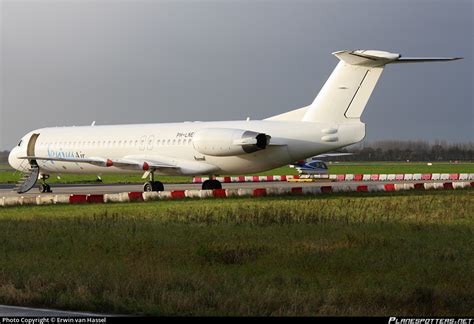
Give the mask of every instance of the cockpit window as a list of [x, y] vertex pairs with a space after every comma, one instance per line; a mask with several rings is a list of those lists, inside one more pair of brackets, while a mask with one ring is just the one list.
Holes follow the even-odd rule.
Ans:
[[22, 146], [21, 145], [23, 141], [24, 140], [20, 140], [20, 143], [19, 141], [18, 146]]

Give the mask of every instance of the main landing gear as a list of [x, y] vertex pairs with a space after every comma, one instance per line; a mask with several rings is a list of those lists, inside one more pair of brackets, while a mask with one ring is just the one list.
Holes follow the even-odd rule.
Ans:
[[202, 190], [203, 190], [222, 189], [222, 185], [220, 181], [219, 181], [215, 179], [211, 178], [207, 180], [205, 180], [202, 184]]
[[52, 191], [50, 185], [46, 183], [46, 181], [49, 177], [49, 175], [43, 174], [41, 176], [42, 183], [39, 187], [39, 191], [42, 193], [52, 193]]
[[150, 172], [150, 181], [149, 181], [145, 183], [143, 188], [144, 192], [153, 192], [164, 191], [164, 186], [162, 182], [154, 180], [154, 173], [152, 172]]

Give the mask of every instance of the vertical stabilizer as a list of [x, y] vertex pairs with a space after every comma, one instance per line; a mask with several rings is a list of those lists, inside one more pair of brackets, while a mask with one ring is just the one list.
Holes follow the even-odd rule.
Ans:
[[446, 61], [458, 59], [459, 58], [444, 58], [440, 57], [432, 58], [402, 58], [400, 54], [386, 52], [373, 50], [357, 50], [355, 51], [341, 51], [333, 53], [340, 61], [323, 87], [312, 104], [308, 106], [302, 119], [303, 121], [314, 122], [323, 122], [338, 123], [349, 122], [353, 120], [359, 120], [370, 97], [381, 75], [385, 65], [391, 63], [407, 63], [441, 61]]

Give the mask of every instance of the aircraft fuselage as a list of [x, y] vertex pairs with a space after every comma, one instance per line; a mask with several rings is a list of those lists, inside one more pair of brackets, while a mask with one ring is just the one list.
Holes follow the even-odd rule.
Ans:
[[[158, 157], [162, 160], [164, 156], [178, 165], [184, 161], [199, 161], [216, 167], [211, 174], [238, 174], [263, 171], [282, 166], [301, 159], [348, 145], [359, 141], [365, 136], [365, 124], [358, 121], [353, 123], [332, 124], [308, 122], [264, 121], [195, 122], [100, 126], [58, 127], [37, 129], [25, 135], [22, 139], [21, 145], [14, 148], [10, 155], [9, 162], [16, 170], [25, 171], [30, 167], [28, 161], [17, 157], [27, 156], [28, 145], [34, 134], [38, 134], [34, 146], [34, 156], [55, 158], [71, 158], [78, 159], [92, 157], [103, 157], [109, 159], [131, 156], [149, 158]], [[264, 149], [255, 152], [229, 156], [216, 156], [203, 154], [196, 150], [194, 140], [196, 132], [205, 129], [237, 129], [265, 133], [271, 137], [268, 146]], [[56, 161], [38, 160], [37, 163], [43, 173], [88, 173], [95, 174], [118, 173], [129, 173], [134, 171], [111, 167], [103, 167], [80, 162], [75, 163]], [[181, 174], [196, 175], [203, 173], [199, 170], [191, 170], [184, 172], [173, 170], [157, 170], [155, 174]]]

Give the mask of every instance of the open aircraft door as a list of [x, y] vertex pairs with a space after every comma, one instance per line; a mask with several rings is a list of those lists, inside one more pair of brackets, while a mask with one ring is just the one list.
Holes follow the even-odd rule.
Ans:
[[[27, 147], [27, 156], [31, 156], [31, 157], [35, 156], [35, 148], [37, 140], [40, 135], [39, 133], [36, 133], [32, 134], [29, 140]], [[37, 165], [37, 164], [36, 160], [29, 160], [31, 166], [32, 165]]]

